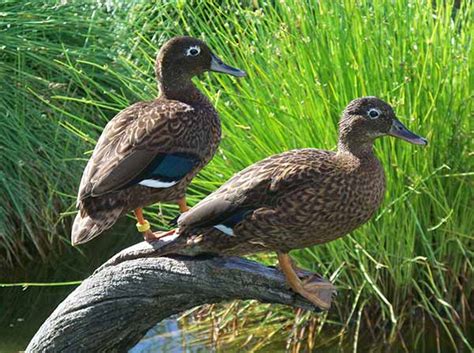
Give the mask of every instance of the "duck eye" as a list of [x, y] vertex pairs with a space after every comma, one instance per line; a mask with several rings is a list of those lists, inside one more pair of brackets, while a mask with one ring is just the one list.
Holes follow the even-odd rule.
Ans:
[[194, 57], [200, 54], [201, 50], [199, 46], [190, 46], [186, 51], [186, 56], [192, 56]]
[[376, 119], [380, 116], [381, 112], [378, 110], [374, 108], [371, 109], [367, 112], [369, 113], [367, 113], [370, 119]]

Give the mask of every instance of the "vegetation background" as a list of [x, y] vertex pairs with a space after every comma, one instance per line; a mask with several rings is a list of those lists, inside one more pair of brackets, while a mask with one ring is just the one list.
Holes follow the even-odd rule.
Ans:
[[[225, 134], [218, 154], [193, 183], [188, 194], [194, 204], [238, 170], [266, 156], [293, 148], [312, 147], [335, 149], [339, 113], [352, 98], [373, 94], [393, 103], [402, 122], [431, 141], [425, 150], [386, 137], [375, 145], [387, 173], [388, 187], [385, 203], [373, 221], [344, 239], [294, 253], [299, 264], [331, 279], [340, 289], [333, 308], [329, 314], [317, 315], [249, 302], [201, 308], [189, 313], [191, 323], [181, 321], [188, 331], [199, 331], [197, 342], [238, 349], [245, 347], [256, 351], [281, 347], [296, 351], [337, 345], [350, 349], [395, 344], [408, 352], [414, 346], [431, 351], [472, 349], [473, 287], [473, 94], [472, 63], [473, 7], [471, 1], [303, 1], [143, 1], [22, 1], [4, 0], [0, 3], [0, 261], [1, 336], [9, 337], [14, 347], [24, 345], [57, 302], [73, 288], [57, 282], [80, 280], [117, 250], [138, 240], [131, 221], [126, 219], [107, 235], [78, 250], [69, 247], [69, 232], [74, 213], [75, 193], [86, 162], [105, 123], [133, 101], [153, 99], [158, 94], [153, 72], [154, 58], [159, 47], [172, 36], [185, 34], [203, 38], [224, 61], [249, 72], [249, 77], [239, 80], [214, 74], [205, 75], [195, 82], [211, 99], [221, 116]], [[174, 205], [158, 205], [147, 209], [158, 229], [177, 214]], [[258, 259], [274, 264], [272, 255], [261, 255]], [[22, 332], [20, 319], [28, 316], [29, 323]], [[30, 283], [27, 291], [10, 283]], [[41, 282], [46, 287], [36, 288], [29, 282]]]

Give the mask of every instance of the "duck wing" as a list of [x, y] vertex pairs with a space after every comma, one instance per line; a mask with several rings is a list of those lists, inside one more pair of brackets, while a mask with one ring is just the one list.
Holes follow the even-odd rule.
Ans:
[[154, 187], [167, 187], [176, 183], [198, 164], [200, 160], [197, 152], [183, 151], [178, 148], [182, 132], [180, 124], [186, 114], [193, 114], [193, 108], [186, 104], [176, 101], [152, 102], [139, 102], [123, 110], [108, 123], [103, 132], [85, 169], [81, 182], [78, 195], [78, 201], [91, 197], [99, 196], [137, 184]]
[[312, 149], [302, 149], [287, 152], [269, 157], [250, 166], [235, 175], [219, 188], [187, 212], [182, 214], [178, 219], [178, 225], [181, 230], [213, 226], [225, 232], [230, 232], [233, 227], [254, 210], [261, 208], [273, 208], [279, 203], [281, 199], [298, 189], [317, 186], [323, 176], [320, 168], [329, 163], [332, 152]]

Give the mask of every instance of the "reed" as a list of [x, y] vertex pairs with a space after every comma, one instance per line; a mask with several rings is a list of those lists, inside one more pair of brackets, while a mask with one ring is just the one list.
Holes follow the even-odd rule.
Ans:
[[[138, 1], [111, 9], [73, 4], [53, 9], [50, 5], [32, 13], [31, 29], [36, 28], [33, 50], [25, 49], [21, 36], [25, 29], [25, 14], [10, 3], [10, 12], [16, 17], [17, 25], [5, 30], [5, 17], [0, 17], [0, 26], [8, 36], [0, 55], [8, 58], [0, 67], [0, 73], [9, 75], [10, 85], [0, 99], [0, 105], [7, 108], [0, 142], [8, 168], [3, 168], [0, 213], [8, 220], [0, 225], [4, 251], [12, 260], [34, 245], [40, 255], [48, 251], [37, 244], [52, 246], [58, 223], [71, 217], [80, 172], [105, 122], [126, 105], [141, 99], [151, 99], [158, 94], [153, 75], [154, 55], [161, 44], [172, 35], [187, 34], [205, 39], [219, 56], [250, 74], [242, 80], [211, 74], [195, 82], [211, 98], [223, 120], [224, 136], [219, 153], [190, 186], [190, 203], [195, 203], [240, 169], [268, 155], [295, 148], [312, 147], [335, 149], [339, 113], [354, 96], [376, 95], [392, 103], [402, 122], [431, 141], [426, 150], [387, 138], [376, 143], [376, 151], [386, 169], [388, 190], [383, 207], [374, 220], [345, 238], [325, 245], [299, 251], [294, 254], [300, 265], [328, 276], [340, 289], [333, 312], [318, 319], [316, 326], [303, 335], [310, 343], [325, 325], [336, 327], [339, 337], [368, 325], [381, 327], [388, 341], [403, 338], [403, 328], [427, 321], [453, 348], [462, 345], [473, 349], [466, 334], [468, 321], [472, 318], [473, 165], [472, 110], [472, 4], [466, 1], [457, 6], [451, 1], [361, 1], [356, 3], [348, 0], [321, 2], [297, 0], [270, 2], [229, 0], [222, 2], [183, 1], [154, 4]], [[176, 214], [176, 206], [160, 205], [161, 216], [155, 218], [155, 226], [161, 227]], [[230, 315], [240, 315], [236, 310], [221, 310], [216, 313], [231, 323]], [[291, 318], [285, 310], [275, 311], [276, 322]], [[261, 307], [247, 303], [245, 314], [262, 312]], [[272, 256], [260, 256], [263, 262], [274, 263]], [[149, 208], [151, 217], [157, 208]]]

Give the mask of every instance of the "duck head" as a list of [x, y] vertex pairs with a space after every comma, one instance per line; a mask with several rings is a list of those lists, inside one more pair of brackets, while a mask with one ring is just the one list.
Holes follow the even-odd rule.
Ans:
[[374, 141], [376, 138], [389, 135], [417, 145], [427, 145], [428, 141], [424, 138], [417, 135], [406, 128], [397, 118], [391, 106], [384, 101], [376, 97], [362, 97], [351, 101], [344, 111], [339, 124], [340, 137], [339, 135], [339, 149], [343, 149], [351, 151], [371, 149]]
[[157, 55], [155, 68], [157, 79], [161, 85], [169, 89], [185, 87], [190, 84], [193, 77], [208, 71], [220, 72], [239, 77], [246, 76], [245, 72], [239, 69], [226, 65], [219, 57], [215, 55], [203, 41], [195, 38], [184, 36], [174, 37], [164, 44]]

